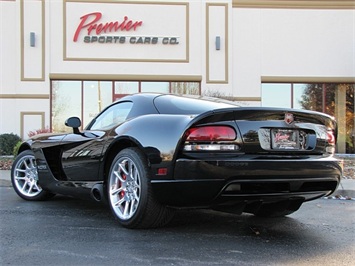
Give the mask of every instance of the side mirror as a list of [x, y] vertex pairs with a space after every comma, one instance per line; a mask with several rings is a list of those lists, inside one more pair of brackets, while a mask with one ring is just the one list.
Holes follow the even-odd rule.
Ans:
[[76, 117], [72, 117], [68, 118], [65, 122], [65, 125], [69, 127], [72, 127], [73, 129], [73, 133], [76, 134], [80, 134], [79, 128], [81, 127], [81, 122], [80, 118]]

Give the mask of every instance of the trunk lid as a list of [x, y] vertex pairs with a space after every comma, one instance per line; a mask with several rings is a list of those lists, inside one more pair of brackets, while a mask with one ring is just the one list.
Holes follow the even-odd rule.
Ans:
[[[236, 141], [240, 148], [239, 152], [254, 154], [318, 154], [333, 153], [334, 151], [337, 129], [336, 121], [330, 116], [319, 112], [291, 109], [269, 108], [256, 107], [252, 108], [232, 108], [216, 110], [202, 114], [194, 119], [193, 126], [198, 126], [215, 124], [233, 124], [237, 131], [238, 136]], [[333, 135], [333, 143], [331, 139]]]

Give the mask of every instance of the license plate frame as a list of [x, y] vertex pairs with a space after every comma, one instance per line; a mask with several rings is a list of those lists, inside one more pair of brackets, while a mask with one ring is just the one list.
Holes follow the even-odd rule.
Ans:
[[272, 147], [270, 147], [274, 150], [300, 150], [299, 132], [298, 130], [292, 129], [272, 129], [271, 132], [271, 143]]

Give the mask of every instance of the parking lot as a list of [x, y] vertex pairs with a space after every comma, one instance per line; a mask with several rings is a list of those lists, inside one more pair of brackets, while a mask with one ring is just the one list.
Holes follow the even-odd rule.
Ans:
[[112, 217], [109, 208], [101, 204], [59, 196], [47, 202], [27, 202], [19, 198], [9, 186], [1, 186], [0, 191], [0, 199], [1, 265], [183, 265], [353, 265], [355, 250], [355, 218], [355, 200], [320, 199], [303, 205], [299, 211], [285, 218], [262, 219], [249, 215], [234, 215], [205, 210], [182, 210], [176, 213], [174, 220], [167, 227], [150, 230], [130, 230], [120, 227]]

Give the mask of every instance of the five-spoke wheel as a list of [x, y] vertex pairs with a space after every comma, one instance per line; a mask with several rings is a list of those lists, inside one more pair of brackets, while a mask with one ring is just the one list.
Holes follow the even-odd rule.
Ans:
[[19, 196], [24, 199], [29, 200], [42, 200], [46, 198], [52, 194], [45, 192], [38, 183], [38, 176], [35, 158], [33, 152], [30, 150], [25, 150], [17, 156], [13, 164], [11, 172], [11, 179], [14, 189]]
[[172, 216], [172, 211], [168, 209], [164, 206], [157, 202], [152, 192], [150, 181], [150, 173], [148, 167], [148, 163], [147, 159], [139, 149], [135, 148], [128, 148], [121, 151], [114, 159], [111, 166], [108, 178], [108, 199], [110, 207], [116, 219], [124, 226], [128, 228], [147, 228], [161, 226], [168, 222]]
[[141, 193], [141, 178], [136, 164], [128, 157], [123, 157], [117, 160], [111, 172], [110, 184], [109, 185], [110, 202], [113, 209], [119, 219], [126, 220], [131, 219], [137, 210], [140, 199]]

